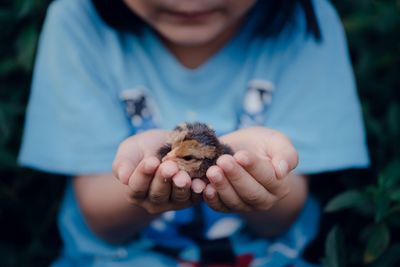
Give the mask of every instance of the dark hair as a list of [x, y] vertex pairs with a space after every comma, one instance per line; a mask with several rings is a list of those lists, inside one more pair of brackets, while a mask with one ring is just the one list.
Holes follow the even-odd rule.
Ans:
[[[262, 19], [256, 31], [262, 34], [272, 36], [278, 35], [294, 16], [296, 7], [300, 6], [304, 13], [306, 21], [307, 33], [312, 35], [317, 41], [320, 41], [322, 37], [317, 18], [313, 7], [312, 0], [258, 0], [254, 8], [266, 10], [266, 14]], [[123, 1], [124, 0], [92, 0], [97, 11], [105, 22], [118, 30], [129, 31], [137, 33], [146, 25], [144, 21], [129, 9]]]

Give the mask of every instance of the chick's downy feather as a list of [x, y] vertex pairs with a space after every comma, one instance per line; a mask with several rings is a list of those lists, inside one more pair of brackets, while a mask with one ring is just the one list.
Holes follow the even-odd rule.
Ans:
[[215, 164], [218, 157], [224, 154], [233, 154], [232, 149], [228, 146], [219, 142], [214, 131], [204, 123], [194, 122], [196, 123], [185, 123], [176, 127], [171, 133], [166, 145], [165, 145], [159, 149], [158, 154], [160, 161], [171, 160], [177, 163], [179, 169], [186, 171], [192, 178], [201, 178], [206, 179], [206, 172], [209, 167]]

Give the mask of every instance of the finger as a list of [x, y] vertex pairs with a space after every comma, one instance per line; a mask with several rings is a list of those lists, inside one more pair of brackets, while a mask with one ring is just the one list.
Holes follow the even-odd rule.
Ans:
[[177, 174], [179, 170], [177, 166], [174, 162], [170, 161], [166, 161], [161, 163], [155, 174], [155, 175], [151, 183], [148, 197], [150, 201], [155, 204], [159, 204], [168, 202], [171, 194], [171, 189], [172, 177]]
[[191, 179], [189, 175], [184, 171], [180, 171], [172, 178], [173, 182], [171, 197], [171, 200], [176, 203], [184, 203], [189, 201], [191, 197], [190, 187]]
[[288, 175], [290, 171], [294, 169], [294, 167], [289, 166], [288, 162], [284, 159], [284, 156], [280, 155], [273, 157], [272, 159], [272, 164], [275, 170], [276, 175], [278, 179], [282, 179]]
[[191, 188], [193, 192], [197, 194], [201, 194], [205, 188], [206, 186], [206, 184], [204, 180], [200, 179], [193, 179], [192, 181]]
[[200, 201], [202, 198], [202, 194], [206, 186], [206, 184], [204, 180], [195, 178], [191, 182], [191, 199], [192, 203], [196, 203]]
[[267, 141], [267, 152], [268, 156], [272, 159], [272, 163], [276, 172], [278, 179], [280, 179], [284, 177], [298, 165], [298, 154], [296, 150], [288, 138], [284, 135], [278, 132], [274, 132]]
[[116, 178], [122, 183], [126, 185], [129, 183], [129, 179], [132, 175], [135, 169], [135, 167], [131, 162], [131, 161], [125, 159], [123, 160], [114, 161], [112, 167], [114, 177]]
[[216, 190], [212, 185], [213, 184], [207, 184], [205, 190], [204, 188], [204, 192], [203, 197], [205, 202], [213, 209], [220, 212], [227, 212], [231, 211], [224, 205], [220, 199]]
[[[135, 141], [135, 136], [129, 138], [122, 142], [119, 146], [114, 160], [112, 166], [113, 173], [116, 178], [120, 180], [124, 184], [128, 184], [128, 181], [132, 174], [143, 158], [143, 154], [140, 149], [139, 150]], [[131, 153], [131, 151], [136, 151], [136, 153]]]
[[[242, 200], [249, 205], [255, 207], [263, 209], [268, 209], [273, 201], [274, 197], [268, 190], [246, 171], [243, 167], [240, 166], [232, 156], [224, 155], [217, 160], [217, 164], [223, 171], [227, 180], [228, 180], [240, 198]], [[223, 197], [220, 195], [221, 199]]]
[[248, 151], [238, 151], [234, 156], [234, 158], [239, 165], [255, 179], [259, 183], [266, 189], [273, 194], [276, 194], [279, 190], [281, 186], [282, 182], [277, 179], [275, 170], [272, 164], [270, 159], [266, 157], [262, 157]]
[[[227, 208], [233, 211], [245, 211], [250, 209], [244, 201], [240, 198], [238, 194], [228, 180], [222, 170], [219, 166], [211, 166], [208, 170], [206, 174], [211, 183], [216, 190], [220, 199], [224, 204]], [[227, 155], [226, 155], [228, 157], [232, 157]]]
[[140, 162], [138, 166], [135, 170], [133, 174], [129, 179], [129, 184], [128, 184], [131, 189], [131, 197], [138, 199], [142, 199], [146, 197], [148, 193], [150, 185], [154, 175], [160, 163], [158, 159], [154, 157], [149, 157], [151, 158], [146, 158]]

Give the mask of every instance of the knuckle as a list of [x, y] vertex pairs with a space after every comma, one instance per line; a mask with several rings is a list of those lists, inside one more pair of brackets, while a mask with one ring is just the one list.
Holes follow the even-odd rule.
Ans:
[[173, 197], [172, 196], [174, 202], [186, 202], [190, 199], [190, 195], [186, 192], [182, 193], [174, 194]]
[[252, 192], [250, 193], [244, 197], [246, 202], [253, 205], [261, 205], [265, 202], [265, 198], [261, 196], [259, 192]]
[[167, 198], [167, 197], [159, 193], [154, 193], [154, 192], [149, 194], [149, 200], [153, 203], [160, 204], [166, 202]]
[[132, 198], [137, 199], [143, 199], [145, 198], [147, 194], [147, 190], [137, 189], [136, 190], [132, 190], [131, 195]]
[[268, 175], [264, 177], [263, 185], [266, 187], [268, 187], [272, 186], [275, 181], [275, 177], [272, 176], [272, 175]]
[[256, 206], [259, 208], [257, 209], [261, 211], [265, 211], [270, 210], [273, 206], [275, 202], [275, 201], [271, 199], [269, 201], [268, 199], [266, 200], [262, 203]]

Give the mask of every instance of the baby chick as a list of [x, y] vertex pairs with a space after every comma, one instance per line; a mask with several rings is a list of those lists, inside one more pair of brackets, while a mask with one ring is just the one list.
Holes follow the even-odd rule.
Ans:
[[219, 142], [214, 130], [213, 130], [203, 123], [196, 122], [194, 123], [185, 123], [176, 127], [171, 133], [167, 144], [160, 148], [158, 152], [158, 155], [161, 161], [171, 160], [177, 163], [179, 169], [187, 172], [192, 179], [197, 178], [206, 179], [206, 172], [209, 167], [215, 164], [218, 157], [224, 154], [233, 154], [232, 149], [228, 146]]

